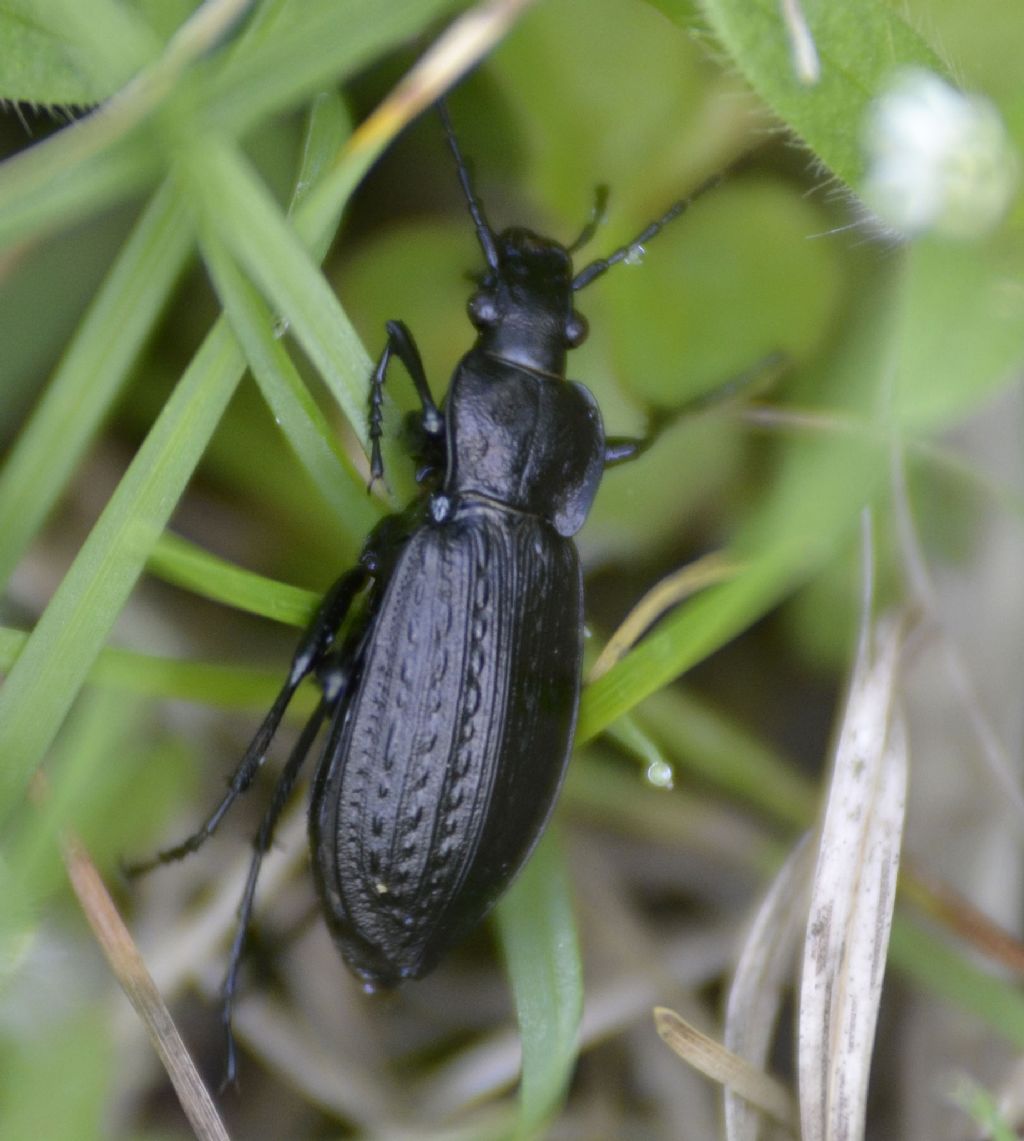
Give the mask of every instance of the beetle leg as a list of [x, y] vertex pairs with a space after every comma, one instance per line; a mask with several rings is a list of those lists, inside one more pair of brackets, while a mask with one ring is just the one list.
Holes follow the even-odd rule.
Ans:
[[287, 679], [269, 712], [261, 724], [229, 782], [228, 790], [213, 812], [199, 829], [177, 845], [159, 852], [148, 860], [126, 866], [124, 870], [129, 877], [144, 874], [159, 865], [179, 860], [197, 850], [213, 834], [228, 811], [241, 794], [247, 791], [266, 758], [268, 748], [289, 703], [302, 680], [321, 664], [330, 649], [355, 596], [365, 585], [371, 573], [365, 565], [359, 565], [342, 576], [328, 591], [307, 628], [294, 655]]
[[387, 321], [386, 326], [388, 337], [371, 379], [369, 401], [369, 423], [371, 484], [383, 476], [383, 459], [379, 442], [383, 432], [383, 385], [392, 355], [397, 356], [409, 374], [421, 402], [420, 429], [428, 439], [442, 439], [444, 432], [444, 418], [432, 396], [419, 351], [408, 327], [402, 321]]
[[641, 454], [653, 443], [655, 435], [643, 438], [623, 437], [608, 437], [605, 441], [604, 463], [606, 467], [629, 461], [636, 458]]
[[294, 788], [298, 775], [328, 712], [332, 709], [338, 698], [336, 693], [330, 698], [324, 697], [300, 735], [273, 790], [272, 798], [253, 843], [253, 854], [239, 910], [237, 927], [232, 944], [223, 988], [222, 1023], [226, 1041], [226, 1059], [225, 1074], [221, 1089], [235, 1082], [237, 1067], [236, 1049], [232, 1029], [232, 1020], [240, 966], [253, 909], [255, 891], [263, 858], [272, 845], [274, 833], [280, 816]]
[[774, 352], [758, 360], [753, 365], [707, 392], [690, 400], [670, 413], [659, 412], [652, 415], [649, 432], [644, 438], [610, 437], [605, 440], [605, 467], [611, 466], [635, 459], [650, 447], [666, 429], [682, 420], [719, 407], [739, 397], [771, 384], [788, 363], [788, 359], [783, 352]]

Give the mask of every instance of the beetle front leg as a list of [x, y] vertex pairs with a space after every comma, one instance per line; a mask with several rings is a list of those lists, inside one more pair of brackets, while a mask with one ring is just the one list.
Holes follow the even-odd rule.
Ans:
[[230, 780], [228, 789], [223, 798], [201, 827], [178, 845], [159, 852], [150, 859], [126, 866], [123, 871], [130, 876], [142, 875], [160, 865], [179, 860], [199, 849], [214, 832], [235, 801], [248, 790], [265, 760], [270, 743], [296, 690], [303, 679], [321, 664], [333, 644], [338, 631], [355, 597], [365, 586], [370, 573], [363, 564], [344, 574], [326, 594], [305, 632], [293, 657], [287, 680], [260, 726]]
[[369, 435], [371, 446], [370, 464], [371, 484], [383, 476], [384, 470], [380, 441], [383, 433], [383, 387], [390, 361], [394, 354], [402, 362], [412, 381], [420, 400], [421, 410], [419, 427], [425, 438], [432, 441], [444, 442], [444, 417], [433, 398], [419, 351], [407, 326], [402, 321], [387, 321], [387, 341], [371, 378], [369, 400]]

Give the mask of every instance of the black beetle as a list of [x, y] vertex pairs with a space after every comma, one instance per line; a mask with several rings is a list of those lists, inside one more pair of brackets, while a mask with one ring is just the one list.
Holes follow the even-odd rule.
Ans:
[[[312, 673], [323, 691], [319, 705], [292, 749], [258, 833], [224, 988], [223, 1020], [228, 1040], [227, 1080], [234, 1078], [235, 1060], [230, 1024], [240, 962], [260, 865], [300, 770], [324, 722], [329, 731], [313, 783], [309, 823], [312, 860], [324, 915], [342, 956], [369, 991], [422, 976], [486, 914], [525, 862], [551, 814], [572, 748], [580, 688], [583, 619], [581, 570], [573, 538], [587, 517], [605, 466], [635, 457], [648, 441], [606, 437], [597, 403], [586, 388], [565, 378], [566, 352], [583, 342], [588, 326], [573, 307], [573, 294], [631, 255], [716, 181], [717, 175], [645, 228], [631, 243], [573, 273], [572, 254], [592, 236], [605, 199], [600, 190], [593, 218], [570, 247], [518, 227], [494, 234], [475, 195], [445, 109], [438, 107], [487, 267], [467, 308], [478, 337], [455, 371], [442, 409], [435, 405], [415, 342], [402, 322], [387, 322], [387, 340], [370, 385], [371, 482], [384, 474], [380, 448], [382, 388], [392, 356], [398, 356], [414, 383], [423, 410], [411, 418], [422, 493], [405, 512], [385, 518], [366, 540], [359, 562], [329, 590], [298, 645], [286, 683], [257, 732], [217, 808], [198, 832], [130, 872], [138, 873], [193, 852], [212, 834], [233, 802], [252, 782], [299, 682]], [[362, 603], [341, 635], [342, 625], [360, 594]]]

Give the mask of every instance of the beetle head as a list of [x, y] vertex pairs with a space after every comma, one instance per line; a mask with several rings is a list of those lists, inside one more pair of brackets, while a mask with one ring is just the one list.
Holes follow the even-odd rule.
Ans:
[[572, 307], [572, 260], [566, 248], [525, 228], [513, 227], [501, 232], [494, 241], [495, 265], [491, 266], [468, 303], [468, 313], [479, 334], [480, 346], [485, 352], [539, 371], [560, 375], [564, 374], [566, 350], [582, 343], [587, 333], [587, 322]]

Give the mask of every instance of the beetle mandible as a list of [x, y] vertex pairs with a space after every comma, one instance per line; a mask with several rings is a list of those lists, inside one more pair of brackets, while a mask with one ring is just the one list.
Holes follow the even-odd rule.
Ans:
[[445, 107], [437, 105], [486, 268], [467, 306], [477, 339], [456, 368], [442, 407], [435, 404], [415, 341], [404, 323], [392, 320], [370, 384], [371, 483], [382, 476], [382, 391], [391, 358], [398, 357], [414, 384], [422, 410], [412, 415], [422, 493], [404, 512], [386, 517], [370, 533], [356, 567], [343, 574], [325, 596], [296, 649], [285, 684], [257, 731], [217, 808], [193, 836], [128, 871], [137, 874], [192, 853], [212, 834], [236, 799], [250, 787], [296, 688], [312, 674], [323, 694], [284, 766], [257, 835], [224, 985], [222, 1018], [228, 1045], [227, 1081], [237, 1072], [231, 1022], [241, 958], [262, 859], [308, 754], [325, 723], [326, 740], [313, 781], [309, 818], [311, 856], [324, 916], [343, 958], [369, 991], [423, 976], [485, 915], [525, 862], [549, 819], [571, 754], [580, 690], [583, 621], [581, 569], [573, 538], [587, 517], [605, 467], [635, 457], [649, 441], [606, 437], [597, 403], [585, 386], [566, 379], [566, 354], [586, 338], [587, 323], [573, 308], [573, 295], [627, 258], [722, 177], [710, 179], [617, 250], [573, 273], [572, 256], [593, 235], [605, 198], [599, 190], [593, 218], [569, 247], [516, 226], [494, 234], [474, 189]]

